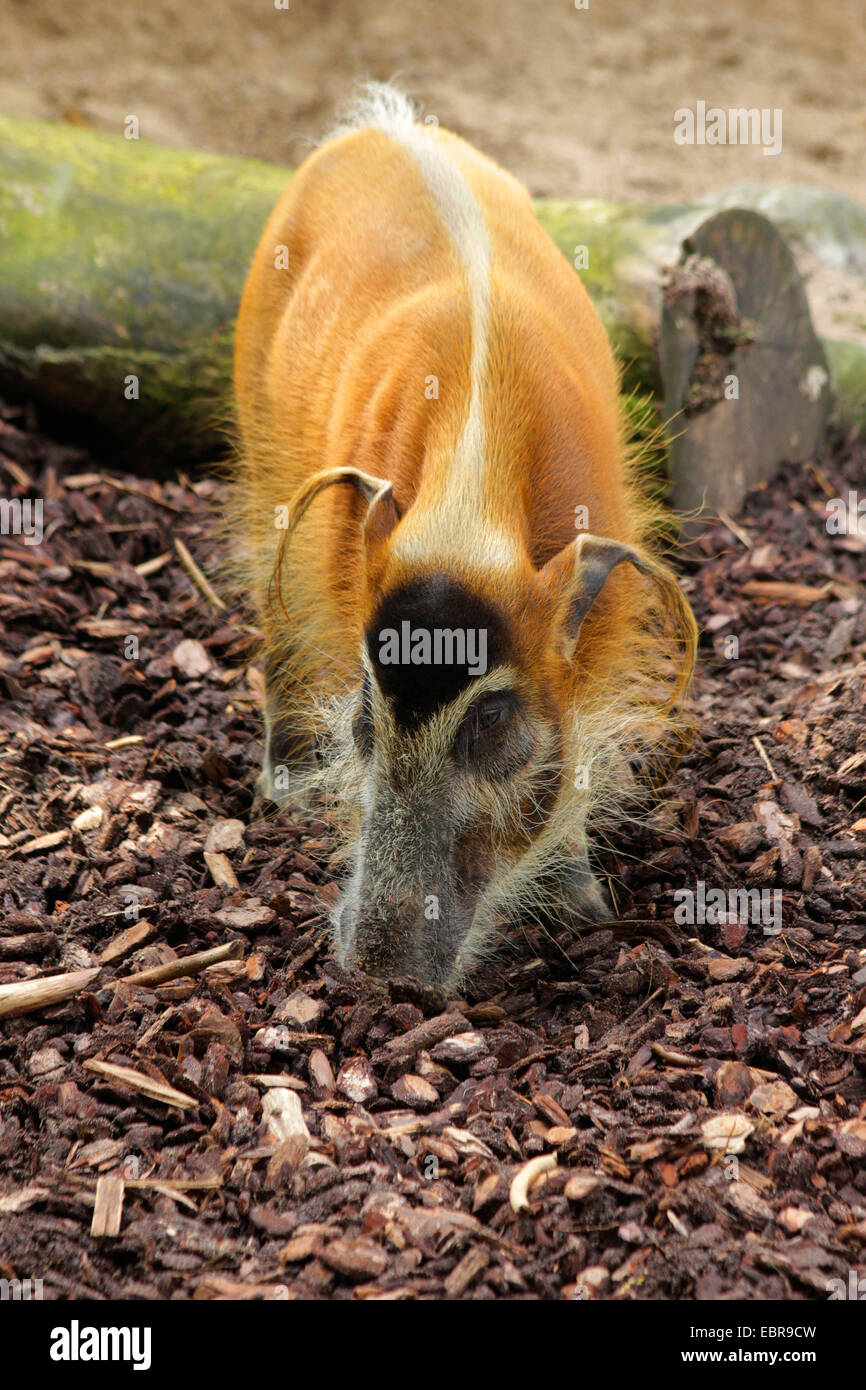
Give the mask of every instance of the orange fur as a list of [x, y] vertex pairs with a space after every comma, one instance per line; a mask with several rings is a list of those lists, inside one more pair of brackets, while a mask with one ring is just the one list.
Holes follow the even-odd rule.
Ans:
[[[536, 222], [528, 194], [497, 166], [447, 131], [420, 131], [457, 167], [482, 216], [489, 240], [486, 349], [480, 412], [484, 459], [476, 474], [458, 454], [472, 394], [473, 315], [471, 278], [428, 182], [413, 155], [382, 129], [357, 129], [326, 142], [296, 173], [265, 228], [246, 283], [237, 324], [235, 374], [240, 450], [232, 511], [247, 554], [243, 573], [260, 614], [268, 656], [283, 675], [285, 702], [307, 712], [311, 699], [342, 689], [358, 672], [361, 637], [379, 596], [412, 576], [442, 567], [505, 611], [513, 630], [520, 680], [535, 707], [598, 714], [614, 699], [641, 709], [647, 744], [664, 741], [658, 730], [677, 726], [677, 707], [692, 668], [695, 624], [670, 572], [650, 558], [654, 517], [632, 477], [620, 421], [618, 372], [603, 327], [578, 276]], [[566, 548], [576, 539], [575, 508], [583, 506], [593, 534], [636, 546], [646, 558], [645, 574], [624, 564], [614, 570], [580, 631], [577, 652], [566, 660], [559, 639], [570, 574]], [[325, 469], [355, 469], [393, 486], [367, 517], [365, 500], [350, 486], [331, 486], [307, 496], [296, 524], [280, 524]], [[281, 247], [288, 247], [288, 270], [274, 267]]]

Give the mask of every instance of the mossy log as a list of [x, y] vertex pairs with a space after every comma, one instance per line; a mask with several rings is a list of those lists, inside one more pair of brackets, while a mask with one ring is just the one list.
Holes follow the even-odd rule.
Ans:
[[[212, 456], [224, 448], [229, 411], [232, 328], [246, 269], [264, 224], [291, 171], [259, 162], [170, 149], [66, 126], [0, 118], [0, 389], [78, 415], [130, 463], [148, 464]], [[679, 261], [684, 242], [712, 213], [730, 205], [764, 211], [792, 239], [796, 253], [844, 270], [861, 289], [866, 283], [866, 211], [824, 190], [742, 188], [683, 206], [537, 201], [538, 218], [586, 282], [626, 369], [626, 383], [665, 397], [660, 349], [665, 267]], [[844, 421], [866, 417], [866, 344], [854, 334], [840, 347], [825, 343]], [[858, 312], [866, 332], [862, 293]]]
[[264, 224], [290, 173], [258, 162], [175, 150], [58, 125], [0, 118], [0, 388], [84, 418], [131, 462], [202, 457], [224, 448], [231, 371], [233, 326], [245, 273]]

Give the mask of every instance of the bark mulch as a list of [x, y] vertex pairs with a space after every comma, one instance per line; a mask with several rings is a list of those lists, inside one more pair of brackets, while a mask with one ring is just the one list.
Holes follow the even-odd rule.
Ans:
[[[184, 477], [163, 483], [104, 473], [85, 455], [42, 438], [32, 418], [8, 406], [0, 410], [0, 471], [6, 498], [44, 497], [44, 543], [0, 535], [0, 986], [60, 972], [96, 969], [71, 1000], [0, 1022], [0, 1278], [42, 1277], [46, 1298], [824, 1299], [866, 1259], [866, 537], [828, 534], [825, 505], [866, 478], [866, 447], [854, 438], [751, 496], [733, 531], [720, 523], [685, 551], [682, 580], [704, 631], [696, 698], [700, 736], [645, 825], [628, 825], [601, 851], [621, 920], [582, 935], [528, 925], [450, 1001], [406, 978], [378, 986], [330, 958], [324, 912], [336, 893], [329, 828], [322, 820], [250, 816], [261, 735], [255, 634], [241, 610], [217, 609], [195, 588], [174, 547], [181, 537], [206, 572], [213, 568], [206, 521], [215, 482]], [[130, 982], [129, 976], [228, 944], [234, 953], [190, 976]], [[718, 914], [711, 891], [765, 890], [763, 920], [740, 922], [740, 900]], [[534, 1159], [540, 1171], [521, 1204], [513, 1179]]]

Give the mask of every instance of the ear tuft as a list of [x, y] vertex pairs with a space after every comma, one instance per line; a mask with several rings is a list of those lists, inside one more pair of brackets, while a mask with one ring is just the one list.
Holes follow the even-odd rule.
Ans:
[[364, 540], [367, 546], [385, 541], [399, 519], [400, 515], [394, 499], [391, 481], [379, 478], [352, 467], [340, 467], [321, 471], [311, 476], [295, 494], [290, 505], [287, 526], [280, 543], [270, 584], [270, 591], [288, 618], [283, 597], [283, 576], [291, 536], [313, 501], [323, 490], [335, 484], [346, 483], [354, 487], [367, 501], [368, 509], [363, 525]]
[[643, 573], [651, 573], [651, 565], [636, 548], [610, 538], [583, 533], [549, 561], [539, 575], [540, 580], [552, 591], [563, 595], [565, 602], [565, 612], [563, 624], [563, 643], [567, 660], [572, 658], [583, 622], [599, 595], [611, 571], [620, 563], [628, 561]]
[[287, 532], [291, 533], [300, 521], [316, 496], [329, 486], [341, 483], [349, 483], [367, 500], [370, 510], [378, 503], [387, 497], [391, 499], [387, 511], [393, 511], [394, 525], [399, 518], [390, 481], [378, 478], [351, 467], [342, 467], [322, 471], [311, 476], [302, 486], [293, 498], [290, 509]]
[[363, 533], [365, 545], [368, 549], [382, 545], [391, 534], [400, 518], [391, 483], [387, 481], [371, 500], [363, 526]]
[[673, 709], [686, 688], [695, 664], [698, 634], [695, 618], [672, 571], [648, 552], [610, 538], [584, 533], [558, 553], [539, 573], [537, 578], [560, 605], [563, 644], [567, 660], [572, 660], [583, 622], [613, 569], [626, 560], [650, 581], [656, 593], [647, 592], [647, 616], [655, 615], [667, 635], [662, 641], [671, 642], [678, 653], [675, 657], [676, 675], [665, 709]]

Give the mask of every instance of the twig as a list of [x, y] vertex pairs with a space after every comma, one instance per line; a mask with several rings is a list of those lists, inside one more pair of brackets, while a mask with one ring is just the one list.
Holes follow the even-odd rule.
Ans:
[[202, 1190], [208, 1191], [220, 1188], [223, 1183], [223, 1179], [216, 1175], [197, 1179], [172, 1179], [160, 1178], [126, 1179], [126, 1186], [131, 1189], [154, 1189], [171, 1191]]
[[172, 1087], [163, 1081], [159, 1081], [145, 1074], [128, 1067], [107, 1063], [97, 1059], [86, 1059], [83, 1064], [83, 1069], [106, 1078], [158, 1102], [184, 1110], [197, 1108], [199, 1102], [194, 1098]]
[[135, 1045], [135, 1051], [140, 1051], [165, 1027], [174, 1012], [174, 1007], [169, 1007], [151, 1024], [138, 1040]]
[[159, 555], [151, 559], [134, 566], [136, 573], [142, 577], [147, 577], [150, 575], [158, 572], [166, 566], [172, 559], [171, 552], [164, 552]]
[[0, 457], [0, 464], [15, 480], [22, 487], [29, 490], [34, 489], [34, 480], [15, 461], [4, 455]]
[[624, 1025], [630, 1022], [639, 1015], [660, 995], [664, 993], [664, 987], [660, 987], [651, 994], [631, 1013], [623, 1020]]
[[753, 548], [753, 541], [746, 531], [738, 525], [727, 513], [720, 509], [716, 512], [719, 518], [731, 533], [741, 541], [747, 549]]
[[65, 1001], [86, 987], [100, 972], [100, 966], [58, 975], [18, 982], [0, 986], [0, 1018], [18, 1016]]
[[810, 461], [807, 465], [807, 468], [820, 488], [828, 498], [833, 499], [837, 496], [837, 491], [829, 481], [823, 472], [814, 462]]
[[183, 567], [195, 585], [210, 604], [218, 610], [225, 610], [226, 605], [212, 587], [187, 548], [182, 540], [176, 537], [174, 545]]
[[168, 501], [161, 496], [152, 494], [145, 489], [101, 473], [98, 480], [103, 484], [111, 487], [116, 490], [142, 498], [148, 502], [162, 507], [178, 515], [183, 515], [184, 509]]
[[752, 742], [769, 772], [774, 784], [778, 785], [782, 780], [776, 772], [762, 743], [758, 736], [752, 736]]
[[210, 966], [228, 959], [236, 959], [242, 954], [243, 946], [241, 942], [235, 941], [227, 944], [172, 961], [166, 964], [141, 971], [121, 978], [113, 983], [118, 984], [143, 985], [156, 985], [184, 977], [195, 975]]

